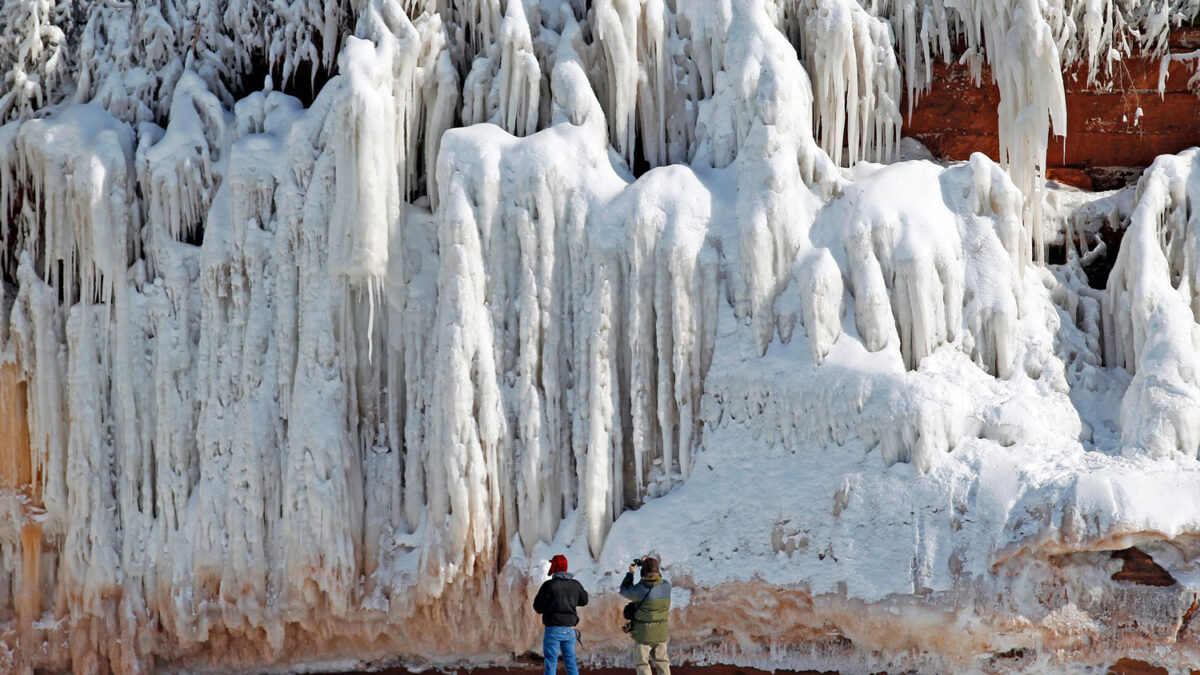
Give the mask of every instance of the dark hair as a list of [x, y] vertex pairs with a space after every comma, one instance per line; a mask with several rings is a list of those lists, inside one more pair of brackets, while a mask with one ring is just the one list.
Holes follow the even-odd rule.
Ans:
[[650, 557], [642, 558], [641, 567], [641, 573], [643, 576], [650, 575], [656, 575], [660, 574], [660, 567], [659, 562], [657, 559]]

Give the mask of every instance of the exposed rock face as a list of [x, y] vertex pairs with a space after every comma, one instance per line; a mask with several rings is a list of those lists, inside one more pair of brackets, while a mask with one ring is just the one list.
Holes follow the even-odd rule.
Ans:
[[[1123, 567], [1112, 575], [1112, 580], [1128, 582], [1144, 585], [1165, 587], [1174, 585], [1178, 582], [1168, 571], [1153, 561], [1151, 557], [1136, 548], [1130, 548], [1113, 552], [1113, 558], [1124, 561]], [[1190, 620], [1191, 611], [1183, 617], [1185, 621]]]
[[42, 528], [37, 516], [42, 515], [40, 480], [39, 472], [35, 472], [26, 417], [26, 387], [17, 367], [11, 363], [0, 363], [0, 510], [5, 518], [16, 521], [20, 538], [11, 551], [21, 558], [21, 568], [26, 571], [26, 576], [11, 588], [12, 595], [11, 604], [5, 607], [8, 619], [27, 625], [41, 616], [43, 590], [41, 580]]
[[[1157, 155], [1174, 153], [1200, 143], [1200, 98], [1197, 94], [1194, 62], [1168, 58], [1131, 57], [1114, 64], [1110, 74], [1092, 82], [1084, 63], [1064, 71], [1068, 116], [1066, 138], [1053, 139], [1047, 157], [1047, 177], [1088, 189], [1113, 189], [1135, 180]], [[936, 157], [964, 160], [973, 152], [983, 152], [998, 159], [997, 109], [1001, 96], [987, 67], [983, 66], [981, 82], [976, 80], [967, 64], [932, 64], [932, 90], [921, 93], [911, 115], [906, 118], [904, 133], [922, 141]], [[1187, 53], [1200, 47], [1200, 28], [1186, 28], [1171, 32], [1170, 49], [1177, 53]]]

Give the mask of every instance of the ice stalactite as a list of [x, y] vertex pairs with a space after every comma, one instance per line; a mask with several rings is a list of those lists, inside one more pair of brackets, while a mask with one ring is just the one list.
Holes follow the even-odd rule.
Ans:
[[[719, 428], [732, 422], [757, 426], [762, 415], [772, 420], [764, 426], [780, 430], [766, 439], [788, 445], [813, 436], [821, 443], [843, 443], [850, 433], [879, 444], [884, 463], [908, 462], [924, 472], [973, 424], [977, 413], [921, 386], [922, 370], [935, 352], [962, 351], [989, 377], [1010, 378], [1024, 356], [1020, 324], [1024, 281], [1019, 269], [1026, 263], [1019, 256], [1021, 195], [1001, 167], [977, 153], [968, 165], [947, 170], [930, 163], [907, 163], [885, 168], [853, 183], [820, 210], [801, 242], [773, 305], [780, 344], [806, 343], [811, 366], [819, 370], [837, 349], [844, 360], [848, 350], [877, 354], [886, 376], [851, 372], [835, 397], [800, 384], [792, 397], [804, 402], [788, 406], [734, 374], [721, 372], [716, 383], [707, 385], [705, 415], [708, 425]], [[905, 195], [931, 195], [941, 193], [940, 203], [911, 202]], [[812, 427], [811, 417], [845, 419], [838, 425]], [[769, 358], [778, 343], [761, 348]]]
[[1193, 92], [1200, 89], [1200, 71], [1196, 70], [1197, 61], [1200, 57], [1200, 49], [1180, 54], [1167, 54], [1163, 56], [1160, 62], [1158, 85], [1158, 90], [1161, 95], [1166, 89], [1166, 83], [1169, 77], [1170, 64], [1174, 61], [1188, 62], [1193, 73], [1187, 83], [1188, 88]]
[[[698, 105], [697, 136], [693, 160], [720, 168], [732, 162], [758, 122], [773, 127], [772, 131], [797, 159], [800, 179], [807, 185], [820, 184], [825, 195], [834, 191], [838, 179], [836, 167], [815, 142], [811, 122], [813, 95], [809, 76], [793, 56], [793, 49], [775, 28], [763, 3], [732, 3], [722, 0], [714, 7], [684, 2], [677, 3], [680, 20], [687, 20], [692, 27], [691, 46], [703, 99]], [[762, 53], [762, 59], [751, 56]]]
[[687, 136], [691, 118], [686, 90], [687, 77], [679, 75], [680, 68], [676, 62], [680, 50], [672, 46], [678, 43], [677, 25], [669, 6], [662, 0], [652, 0], [643, 4], [638, 43], [638, 62], [644, 73], [638, 79], [638, 105], [643, 151], [646, 162], [652, 167], [685, 162], [687, 158]]
[[1098, 0], [1088, 0], [1084, 5], [1082, 24], [1087, 56], [1088, 70], [1088, 84], [1094, 84], [1097, 80], [1097, 75], [1101, 69], [1101, 64], [1109, 64], [1108, 55], [1108, 50], [1112, 49], [1114, 34], [1112, 22], [1113, 14], [1112, 4]]
[[[896, 151], [901, 123], [899, 108], [901, 93], [901, 75], [893, 45], [893, 35], [888, 23], [872, 15], [857, 3], [840, 0], [809, 0], [782, 4], [780, 20], [801, 54], [813, 83], [815, 103], [815, 124], [822, 147], [837, 164], [853, 165], [860, 159], [884, 162], [890, 161]], [[843, 163], [843, 147], [847, 152]]]
[[[143, 617], [145, 556], [140, 544], [149, 522], [150, 496], [146, 479], [151, 462], [150, 426], [145, 364], [137, 358], [144, 343], [142, 306], [133, 285], [144, 283], [144, 268], [129, 261], [139, 254], [131, 129], [95, 106], [71, 106], [53, 120], [35, 120], [22, 125], [17, 140], [20, 182], [25, 194], [26, 224], [35, 227], [23, 235], [28, 247], [21, 257], [16, 276], [24, 281], [16, 304], [18, 353], [33, 359], [25, 365], [46, 371], [31, 374], [44, 411], [32, 413], [32, 439], [45, 450], [42, 460], [47, 534], [62, 553], [59, 581], [69, 590], [67, 602], [79, 626], [92, 625], [85, 640], [88, 648], [122, 664], [139, 659], [131, 650], [109, 645], [109, 621], [123, 592], [122, 612]], [[49, 379], [72, 383], [55, 394], [42, 388]], [[57, 309], [57, 297], [66, 298], [70, 306]]]
[[425, 156], [424, 167], [414, 161], [407, 162], [406, 168], [408, 172], [402, 197], [408, 199], [422, 192], [430, 199], [430, 208], [437, 209], [436, 167], [442, 135], [455, 124], [455, 113], [459, 105], [459, 87], [458, 74], [454, 68], [441, 21], [435, 16], [417, 21], [417, 29], [422, 35], [423, 49], [419, 68], [413, 73], [412, 92], [410, 96], [424, 105], [423, 115], [414, 114], [406, 116], [405, 138], [409, 144], [406, 157]]
[[702, 97], [689, 34], [681, 28], [675, 4], [656, 0], [645, 2], [622, 0], [606, 0], [592, 5], [588, 18], [591, 43], [585, 51], [590, 56], [592, 84], [602, 104], [608, 122], [610, 142], [631, 168], [643, 162], [651, 168], [671, 163], [689, 162], [695, 151], [696, 102]]
[[[133, 132], [95, 105], [72, 107], [53, 121], [33, 120], [22, 125], [18, 139], [19, 166], [30, 175], [29, 189], [35, 196], [27, 208], [36, 208], [40, 219], [25, 224], [34, 229], [26, 234], [26, 241], [39, 255], [40, 275], [52, 285], [65, 287], [67, 297], [92, 302], [110, 300], [124, 285], [128, 258], [141, 248], [135, 233], [137, 213], [130, 208], [133, 198], [131, 161]], [[96, 158], [85, 161], [76, 153], [80, 147], [94, 152]]]
[[[355, 334], [346, 331], [356, 325], [344, 319], [353, 307], [346, 307], [347, 297], [328, 282], [329, 270], [320, 264], [328, 243], [327, 218], [332, 215], [322, 209], [307, 209], [297, 235], [295, 255], [302, 269], [297, 279], [300, 302], [297, 309], [295, 366], [292, 378], [293, 395], [287, 415], [288, 429], [283, 474], [283, 575], [287, 582], [284, 598], [297, 609], [316, 604], [328, 606], [334, 617], [347, 613], [360, 568], [362, 497], [360, 444], [344, 421], [354, 411], [350, 404], [357, 385], [344, 379], [349, 365], [338, 348], [352, 342]], [[329, 177], [319, 159], [315, 177]]]
[[[234, 1], [209, 8], [203, 5], [195, 11], [199, 14], [212, 12], [212, 23], [198, 29], [193, 39], [197, 41], [203, 31], [215, 33], [227, 31], [231, 47], [221, 51], [236, 56], [238, 60], [226, 66], [240, 72], [250, 72], [256, 67], [255, 60], [265, 59], [273, 72], [277, 72], [285, 86], [294, 78], [305, 77], [315, 80], [319, 70], [333, 68], [342, 45], [343, 29], [352, 23], [355, 12], [370, 4], [361, 0], [304, 0], [280, 6], [267, 6], [243, 0]], [[206, 42], [215, 38], [204, 35]]]
[[61, 540], [67, 524], [67, 488], [65, 480], [68, 443], [67, 431], [60, 421], [66, 418], [68, 389], [65, 385], [67, 363], [61, 345], [65, 343], [65, 326], [62, 322], [55, 291], [38, 277], [30, 260], [26, 257], [17, 271], [21, 291], [12, 306], [10, 337], [28, 384], [29, 405], [27, 414], [32, 448], [37, 448], [32, 457], [34, 473], [43, 477], [43, 502], [47, 516], [44, 525], [44, 534], [52, 540]]
[[[168, 113], [173, 89], [183, 70], [188, 51], [201, 51], [201, 65], [196, 69], [211, 87], [219, 87], [221, 69], [214, 66], [211, 57], [223, 51], [224, 44], [216, 44], [215, 19], [207, 11], [187, 18], [195, 25], [187, 36], [170, 21], [184, 19], [170, 10], [191, 14], [182, 7], [168, 7], [167, 17], [156, 3], [138, 6], [101, 4], [89, 6], [78, 44], [78, 58], [80, 65], [75, 92], [76, 100], [96, 102], [120, 119], [132, 122], [152, 121]], [[231, 103], [227, 95], [222, 103]]]
[[539, 128], [539, 98], [541, 94], [541, 67], [534, 53], [530, 28], [521, 2], [509, 2], [499, 29], [497, 40], [490, 43], [485, 54], [475, 59], [464, 81], [462, 117], [465, 124], [493, 122], [510, 133], [523, 136], [531, 134]]
[[887, 20], [893, 37], [895, 59], [901, 73], [908, 101], [907, 112], [910, 116], [921, 91], [930, 85], [932, 62], [939, 57], [948, 62], [953, 54], [951, 41], [961, 35], [966, 41], [967, 54], [973, 53], [979, 46], [973, 23], [964, 19], [961, 26], [955, 20], [955, 10], [965, 14], [978, 6], [978, 3], [956, 6], [943, 0], [927, 0], [917, 3], [900, 0], [877, 0], [865, 5], [870, 15]]
[[[430, 384], [438, 377], [426, 363], [434, 300], [422, 291], [437, 272], [437, 259], [428, 257], [426, 214], [402, 203], [421, 188], [437, 190], [432, 174], [421, 184], [416, 158], [436, 150], [456, 104], [456, 76], [448, 65], [438, 17], [424, 16], [414, 25], [393, 2], [369, 5], [359, 23], [359, 41], [352, 41], [342, 53], [344, 78], [331, 82], [328, 115], [321, 123], [318, 144], [351, 130], [352, 136], [328, 147], [298, 184], [287, 187], [285, 211], [294, 209], [300, 239], [294, 242], [297, 260], [309, 259], [328, 244], [327, 263], [338, 281], [331, 290], [322, 280], [321, 263], [304, 266], [307, 271], [286, 282], [297, 286], [299, 296], [318, 300], [295, 308], [293, 345], [294, 375], [284, 368], [284, 382], [323, 388], [344, 381], [344, 395], [326, 397], [338, 403], [341, 430], [329, 438], [330, 428], [308, 422], [320, 418], [309, 397], [291, 397], [285, 483], [300, 490], [290, 496], [285, 486], [285, 508], [302, 499], [315, 522], [344, 520], [351, 528], [320, 526], [331, 534], [322, 551], [289, 539], [284, 550], [288, 568], [318, 584], [293, 588], [290, 596], [303, 603], [318, 589], [328, 596], [335, 615], [348, 611], [359, 572], [377, 567], [382, 543], [439, 515], [423, 513], [422, 504], [437, 504], [447, 488], [437, 485], [439, 454], [425, 450], [424, 407], [435, 402]], [[338, 494], [310, 493], [302, 478], [310, 472], [301, 462], [314, 460], [332, 470]], [[389, 495], [379, 491], [404, 485], [404, 495]], [[330, 565], [319, 561], [333, 558], [339, 566], [321, 580]], [[333, 344], [323, 344], [326, 329], [331, 329]], [[332, 216], [327, 235], [322, 228], [323, 218]], [[457, 503], [453, 513], [465, 517], [465, 508]], [[441, 478], [457, 476], [453, 468]]]
[[1105, 351], [1108, 362], [1125, 367], [1134, 377], [1121, 403], [1121, 439], [1126, 451], [1165, 458], [1179, 452], [1194, 458], [1200, 450], [1200, 384], [1196, 380], [1198, 369], [1195, 327], [1200, 311], [1200, 277], [1195, 229], [1199, 217], [1194, 205], [1200, 197], [1195, 177], [1200, 169], [1200, 153], [1193, 148], [1179, 155], [1159, 157], [1138, 183], [1136, 204], [1114, 268], [1108, 279], [1105, 309]]
[[146, 236], [149, 260], [156, 270], [164, 261], [157, 260], [158, 252], [168, 247], [167, 243], [195, 236], [201, 229], [217, 186], [216, 165], [227, 159], [221, 155], [228, 142], [227, 135], [232, 118], [197, 75], [186, 70], [176, 85], [168, 128], [160, 135], [154, 128], [143, 128], [139, 141], [136, 165], [140, 184], [144, 186], [149, 232]]
[[64, 26], [70, 31], [73, 18], [69, 9], [51, 0], [36, 0], [27, 2], [5, 2], [0, 9], [0, 72], [6, 73], [0, 88], [0, 122], [15, 118], [28, 118], [43, 106], [60, 100], [63, 95], [63, 85], [69, 84], [73, 63]]
[[1045, 261], [1045, 235], [1042, 221], [1043, 187], [1050, 130], [1059, 135], [1066, 134], [1066, 106], [1062, 75], [1063, 61], [1060, 54], [1062, 46], [1077, 40], [1073, 21], [1065, 16], [1060, 5], [1047, 6], [1026, 0], [1016, 3], [985, 1], [952, 6], [936, 0], [917, 6], [907, 3], [885, 3], [884, 11], [890, 11], [898, 45], [898, 59], [904, 68], [910, 111], [919, 91], [931, 81], [930, 63], [936, 53], [949, 61], [952, 39], [961, 36], [967, 46], [959, 59], [971, 67], [977, 81], [982, 78], [984, 63], [990, 65], [992, 76], [1000, 91], [999, 118], [999, 157], [1026, 198], [1022, 221], [1034, 232], [1033, 260]]
[[[629, 187], [608, 163], [604, 116], [587, 80], [568, 27], [561, 42], [553, 77], [555, 126], [519, 141], [473, 134], [447, 133], [438, 169], [444, 214], [439, 241], [469, 256], [454, 275], [441, 277], [438, 311], [457, 318], [439, 324], [479, 326], [466, 334], [495, 333], [484, 346], [467, 349], [476, 358], [469, 388], [486, 392], [489, 378], [508, 383], [512, 394], [500, 397], [504, 423], [495, 428], [483, 408], [464, 423], [476, 428], [471, 437], [494, 438], [502, 477], [511, 465], [517, 485], [515, 527], [525, 548], [554, 537], [557, 524], [575, 507], [585, 510], [590, 548], [600, 551], [608, 525], [623, 508], [669, 486], [690, 471], [691, 452], [698, 440], [698, 404], [715, 332], [716, 258], [704, 239], [710, 214], [663, 195], [676, 179], [702, 189], [690, 170], [658, 170]], [[469, 284], [476, 292], [446, 294], [463, 283], [457, 276], [478, 268], [485, 276]], [[596, 234], [611, 229], [628, 234], [624, 254]], [[633, 213], [628, 224], [612, 218], [612, 203]], [[577, 384], [571, 387], [566, 374], [574, 372]], [[622, 421], [632, 415], [632, 430]]]
[[[418, 454], [422, 443], [420, 410], [425, 354], [420, 347], [432, 322], [412, 320], [409, 303], [421, 265], [415, 264], [409, 249], [421, 250], [424, 213], [403, 203], [427, 188], [431, 202], [438, 203], [434, 173], [420, 170], [433, 164], [443, 131], [451, 124], [457, 101], [457, 77], [449, 63], [439, 17], [423, 16], [414, 24], [392, 3], [381, 3], [366, 8], [358, 26], [361, 38], [351, 38], [341, 57], [344, 78], [331, 84], [335, 95], [324, 132], [343, 139], [333, 145], [335, 198], [331, 221], [329, 263], [339, 283], [331, 300], [339, 309], [335, 320], [341, 379], [348, 384], [344, 426], [360, 450], [347, 486], [352, 495], [364, 490], [366, 529], [355, 536], [345, 578], [335, 583], [344, 589], [360, 564], [372, 572], [379, 561], [382, 539], [417, 527], [424, 498], [421, 475], [427, 460]], [[377, 477], [380, 486], [356, 473]], [[407, 482], [406, 495], [395, 494]], [[365, 514], [351, 513], [356, 522]]]
[[[711, 362], [718, 302], [718, 255], [706, 240], [714, 218], [709, 190], [688, 171], [669, 169], [653, 172], [634, 185], [640, 206], [634, 210], [625, 255], [628, 261], [628, 297], [629, 402], [632, 419], [632, 483], [625, 488], [634, 501], [653, 484], [655, 493], [690, 474], [691, 454], [699, 439], [699, 403], [703, 393], [703, 379]], [[667, 198], [667, 184], [689, 185], [690, 199]]]
[[[884, 19], [890, 24], [895, 38], [896, 56], [901, 68], [909, 102], [909, 110], [918, 103], [919, 93], [931, 86], [932, 67], [936, 59], [948, 63], [955, 59], [972, 66], [979, 79], [984, 63], [994, 64], [1001, 56], [999, 49], [1009, 27], [1007, 17], [1016, 8], [1015, 4], [989, 0], [961, 3], [932, 0], [913, 2], [878, 0], [864, 5], [870, 15]], [[1116, 85], [1117, 63], [1140, 50], [1151, 56], [1159, 56], [1167, 51], [1167, 35], [1171, 29], [1191, 21], [1200, 9], [1192, 0], [1168, 0], [1157, 4], [1095, 0], [1051, 0], [1037, 4], [1036, 10], [1046, 23], [1065, 64], [1086, 63], [1087, 81], [1106, 87]]]
[[623, 471], [621, 445], [622, 430], [617, 412], [620, 408], [619, 387], [615, 377], [616, 345], [614, 330], [617, 317], [609, 275], [604, 267], [599, 267], [597, 288], [589, 299], [593, 320], [588, 340], [588, 398], [586, 402], [588, 431], [586, 448], [593, 449], [584, 456], [584, 510], [587, 516], [587, 540], [590, 551], [596, 555], [602, 548], [608, 528], [624, 506], [621, 493]]
[[[721, 168], [733, 160], [752, 120], [756, 72], [772, 72], [791, 88], [805, 91], [794, 100], [795, 128], [810, 140], [813, 134], [808, 115], [813, 105], [808, 76], [789, 57], [790, 47], [773, 26], [774, 8], [766, 2], [708, 4], [688, 2], [664, 3], [659, 0], [641, 3], [622, 0], [593, 5], [587, 29], [593, 42], [584, 50], [585, 61], [590, 56], [590, 75], [608, 121], [610, 142], [631, 168], [643, 160], [651, 168], [671, 162], [702, 161]], [[762, 63], [745, 57], [762, 47], [769, 63]], [[801, 153], [808, 164], [819, 163], [811, 151]], [[727, 65], [740, 69], [736, 74], [723, 70]], [[805, 171], [811, 179], [812, 166]]]
[[[442, 269], [439, 279], [438, 322], [463, 362], [454, 380], [434, 390], [484, 397], [471, 406], [447, 399], [434, 416], [460, 447], [484, 446], [465, 458], [483, 475], [494, 475], [482, 496], [454, 509], [454, 519], [480, 527], [490, 521], [506, 539], [517, 533], [527, 550], [539, 541], [550, 539], [566, 511], [575, 508], [583, 462], [577, 464], [570, 429], [576, 424], [575, 401], [561, 379], [568, 370], [586, 367], [574, 342], [588, 333], [577, 323], [583, 270], [588, 263], [581, 230], [590, 210], [588, 193], [575, 183], [580, 178], [564, 166], [607, 167], [604, 120], [590, 91], [580, 90], [582, 71], [577, 58], [560, 57], [554, 73], [555, 109], [579, 121], [579, 128], [564, 120], [559, 126], [574, 132], [546, 130], [499, 152], [477, 134], [446, 134], [439, 163], [442, 216], [439, 226], [439, 248], [459, 263]], [[488, 517], [492, 508], [511, 509], [501, 517]], [[515, 480], [515, 501], [506, 493]], [[483, 461], [495, 467], [495, 474], [487, 474]], [[472, 547], [482, 547], [485, 540], [475, 537]], [[450, 554], [461, 542], [448, 542]]]
[[[203, 301], [201, 332], [223, 335], [237, 347], [231, 354], [209, 353], [223, 366], [221, 379], [211, 384], [200, 422], [206, 433], [198, 439], [198, 453], [205, 459], [211, 451], [223, 465], [201, 463], [201, 481], [206, 467], [227, 478], [223, 491], [209, 486], [224, 504], [223, 555], [221, 562], [197, 555], [197, 578], [204, 590], [211, 590], [205, 583], [219, 579], [216, 595], [229, 607], [223, 619], [230, 624], [240, 620], [265, 631], [268, 643], [277, 648], [282, 635], [267, 617], [271, 594], [279, 589], [269, 579], [280, 540], [279, 520], [265, 516], [281, 512], [281, 465], [279, 449], [286, 438], [277, 396], [278, 352], [273, 319], [276, 233], [279, 227], [274, 201], [277, 182], [271, 162], [265, 161], [277, 148], [268, 136], [250, 135], [232, 145], [223, 201], [216, 211], [228, 213], [228, 222], [210, 219], [214, 232], [205, 239], [227, 249], [202, 251], [200, 273]], [[211, 578], [200, 572], [205, 564], [213, 564]], [[200, 363], [201, 374], [215, 370], [211, 364]], [[202, 442], [215, 440], [221, 446], [215, 450]]]
[[1023, 221], [1032, 229], [1033, 261], [1045, 262], [1046, 235], [1042, 217], [1047, 148], [1052, 123], [1055, 134], [1065, 135], [1067, 110], [1061, 72], [1059, 50], [1049, 26], [1042, 17], [1037, 4], [1032, 0], [1022, 0], [1012, 11], [1010, 27], [998, 47], [999, 54], [994, 58], [992, 64], [1001, 95], [999, 110], [1000, 155], [1003, 163], [1009, 169], [1014, 181], [1026, 197]]
[[396, 89], [404, 86], [403, 78], [397, 77], [401, 68], [411, 68], [420, 45], [413, 27], [404, 19], [403, 51], [394, 35], [382, 25], [384, 19], [370, 8], [363, 19], [371, 39], [351, 38], [341, 56], [341, 66], [346, 82], [344, 94], [330, 112], [329, 127], [339, 136], [335, 145], [336, 165], [336, 198], [331, 211], [330, 260], [334, 273], [345, 277], [350, 285], [374, 290], [387, 269], [389, 230], [396, 226], [400, 215], [401, 199], [400, 189], [407, 147], [403, 133], [406, 120], [407, 90], [398, 98]]
[[430, 10], [436, 4], [437, 13], [449, 27], [448, 36], [454, 65], [459, 72], [465, 73], [470, 70], [475, 59], [494, 46], [500, 33], [500, 24], [503, 17], [501, 0], [408, 0], [408, 17], [418, 17], [421, 9]]
[[844, 283], [840, 269], [828, 248], [804, 250], [796, 256], [788, 284], [791, 291], [780, 295], [776, 310], [780, 340], [785, 343], [790, 341], [798, 325], [807, 335], [813, 361], [820, 365], [842, 333]]
[[541, 69], [533, 50], [530, 28], [521, 2], [509, 2], [501, 26], [499, 69], [492, 79], [498, 89], [496, 112], [499, 116], [499, 126], [514, 134], [525, 135], [533, 133], [538, 127], [538, 121]]
[[[199, 474], [196, 431], [200, 404], [196, 389], [198, 378], [196, 353], [184, 346], [198, 344], [200, 327], [200, 298], [193, 285], [199, 274], [199, 252], [195, 247], [174, 242], [157, 242], [154, 254], [160, 272], [153, 283], [145, 287], [149, 328], [154, 336], [151, 360], [153, 388], [152, 408], [155, 414], [153, 425], [154, 473], [151, 479], [155, 487], [153, 531], [147, 542], [151, 557], [148, 567], [154, 574], [148, 575], [147, 601], [152, 604], [158, 599], [179, 598], [192, 579], [191, 557], [192, 493]], [[192, 621], [167, 610], [157, 614], [165, 628], [185, 639], [192, 634]]]
[[[986, 371], [1004, 378], [1012, 371], [1018, 309], [1020, 261], [1012, 249], [1019, 239], [1010, 230], [1017, 228], [1015, 204], [1020, 198], [1010, 182], [992, 163], [978, 154], [969, 165], [955, 170], [968, 173], [973, 189], [965, 198], [947, 195], [943, 206], [911, 205], [884, 192], [858, 192], [862, 189], [890, 189], [883, 178], [895, 169], [883, 169], [879, 178], [851, 188], [848, 202], [855, 205], [848, 212], [830, 208], [828, 216], [842, 239], [858, 332], [868, 350], [877, 352], [896, 338], [907, 369], [912, 369], [945, 342], [962, 342]], [[927, 189], [911, 188], [906, 192], [928, 194], [939, 179], [940, 170], [927, 164], [909, 168], [904, 180], [926, 180]], [[964, 249], [987, 259], [987, 263], [966, 262]], [[970, 340], [959, 337], [965, 322]], [[955, 217], [965, 211], [971, 215]]]
[[[144, 123], [136, 161], [129, 128], [89, 107], [73, 108], [51, 120], [27, 124], [6, 139], [6, 204], [29, 215], [7, 225], [31, 246], [19, 273], [25, 293], [17, 304], [19, 349], [41, 403], [31, 416], [46, 453], [46, 535], [90, 556], [79, 541], [106, 541], [118, 561], [85, 574], [122, 570], [119, 577], [87, 581], [82, 567], [63, 565], [59, 580], [84, 595], [77, 620], [107, 619], [113, 583], [123, 587], [122, 614], [140, 626], [152, 616], [185, 641], [204, 640], [214, 632], [242, 626], [265, 630], [271, 649], [282, 648], [283, 623], [270, 598], [283, 598], [286, 616], [308, 616], [314, 602], [341, 616], [351, 607], [365, 551], [378, 559], [379, 530], [365, 543], [361, 502], [395, 526], [389, 537], [404, 529], [403, 500], [377, 500], [362, 466], [377, 454], [375, 432], [366, 434], [367, 458], [359, 457], [357, 434], [385, 417], [370, 407], [384, 384], [362, 375], [383, 330], [372, 331], [369, 317], [390, 274], [402, 289], [384, 303], [400, 317], [423, 303], [419, 290], [437, 264], [422, 241], [419, 208], [407, 228], [411, 242], [398, 236], [403, 176], [414, 176], [411, 193], [424, 189], [425, 178], [408, 158], [434, 152], [458, 91], [444, 65], [340, 82], [394, 108], [391, 116], [365, 116], [361, 123], [382, 120], [376, 139], [395, 129], [387, 154], [343, 153], [335, 133], [356, 126], [330, 110], [332, 94], [296, 124], [297, 102], [277, 93], [257, 94], [226, 113], [198, 76], [184, 75], [166, 132]], [[413, 25], [392, 13], [362, 63], [376, 64], [405, 44], [422, 66], [444, 62], [436, 19]], [[416, 320], [398, 325], [378, 359], [403, 382], [405, 360], [419, 376], [426, 311], [416, 310]], [[327, 227], [336, 186], [359, 186], [341, 208], [363, 216], [335, 233], [363, 227], [361, 252], [329, 246]], [[400, 383], [386, 400], [389, 420], [404, 419], [420, 430], [419, 406]], [[150, 227], [138, 238], [130, 181], [134, 164], [143, 183]], [[119, 482], [90, 492], [71, 488], [71, 471], [107, 476], [109, 465]], [[84, 301], [72, 310], [69, 337], [63, 333], [64, 314], [44, 308], [58, 289]], [[126, 269], [140, 242], [153, 262], [151, 283], [140, 263]], [[135, 627], [125, 627], [131, 639], [112, 662], [136, 662]], [[357, 159], [370, 176], [391, 170], [392, 180], [375, 186], [359, 177]], [[415, 455], [407, 468], [393, 461], [394, 485], [425, 460]], [[71, 436], [59, 440], [58, 419], [75, 419]], [[396, 437], [418, 439], [404, 422], [395, 422]], [[106, 522], [126, 535], [97, 539]], [[364, 301], [352, 287], [376, 288], [374, 301]], [[225, 608], [192, 615], [193, 607], [216, 602]], [[319, 421], [340, 408], [344, 426]], [[91, 647], [102, 653], [103, 632], [95, 632]], [[203, 252], [181, 239], [204, 238]], [[89, 143], [63, 135], [86, 130]], [[331, 270], [348, 284], [330, 287]], [[97, 502], [106, 494], [115, 500], [113, 509]], [[377, 325], [393, 324], [385, 312]]]
[[638, 91], [639, 65], [645, 62], [638, 59], [638, 31], [643, 8], [642, 4], [634, 0], [602, 0], [593, 7], [594, 30], [597, 42], [603, 53], [607, 79], [602, 90], [607, 96], [606, 116], [609, 122], [611, 141], [619, 153], [632, 165], [636, 129], [635, 112]]
[[[1023, 227], [1021, 217], [1023, 196], [1004, 170], [980, 153], [972, 154], [969, 164], [972, 175], [971, 203], [958, 203], [954, 211], [972, 213], [976, 219], [991, 220], [991, 226], [960, 227], [964, 248], [988, 259], [988, 263], [968, 265], [964, 267], [964, 316], [966, 327], [964, 344], [975, 362], [987, 372], [1001, 378], [1009, 379], [1017, 365], [1019, 325], [1025, 294], [1023, 282], [1025, 268], [1030, 258], [1026, 251], [1030, 240], [1027, 228]], [[967, 215], [968, 222], [980, 223]]]
[[[113, 447], [109, 438], [95, 432], [112, 427], [112, 403], [109, 399], [107, 327], [104, 306], [84, 303], [75, 308], [67, 325], [70, 358], [67, 367], [72, 383], [67, 403], [71, 412], [67, 442], [71, 450], [67, 457], [65, 478], [71, 482], [65, 512], [61, 516], [66, 528], [62, 546], [63, 556], [60, 583], [74, 591], [71, 604], [71, 614], [78, 619], [102, 620], [110, 611], [106, 599], [117, 595], [120, 585], [121, 541], [112, 536], [117, 530], [118, 513], [122, 521], [131, 514], [121, 511], [116, 499], [117, 487], [114, 482], [119, 449]], [[93, 649], [102, 648], [101, 644], [92, 644]]]
[[314, 87], [319, 73], [330, 71], [359, 7], [337, 0], [306, 0], [265, 8], [254, 2], [196, 3], [186, 0], [171, 0], [159, 3], [132, 4], [91, 4], [86, 8], [75, 57], [79, 67], [74, 95], [78, 101], [97, 101], [118, 118], [133, 123], [163, 119], [169, 113], [174, 86], [186, 68], [195, 71], [226, 108], [233, 104], [234, 95], [263, 86], [263, 82], [242, 83], [242, 78], [265, 67], [287, 87], [295, 86], [297, 77], [309, 78], [305, 86]]

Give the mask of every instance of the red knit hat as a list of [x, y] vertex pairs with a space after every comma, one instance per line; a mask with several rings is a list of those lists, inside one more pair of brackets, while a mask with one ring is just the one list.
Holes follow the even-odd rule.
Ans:
[[550, 567], [548, 575], [552, 575], [558, 572], [566, 572], [568, 568], [568, 559], [563, 555], [559, 554], [554, 556], [550, 559]]

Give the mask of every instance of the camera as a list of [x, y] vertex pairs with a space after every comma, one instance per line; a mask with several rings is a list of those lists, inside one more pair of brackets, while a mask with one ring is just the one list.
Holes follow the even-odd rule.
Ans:
[[643, 563], [643, 559], [641, 558], [634, 558], [632, 562], [633, 565], [641, 566]]

